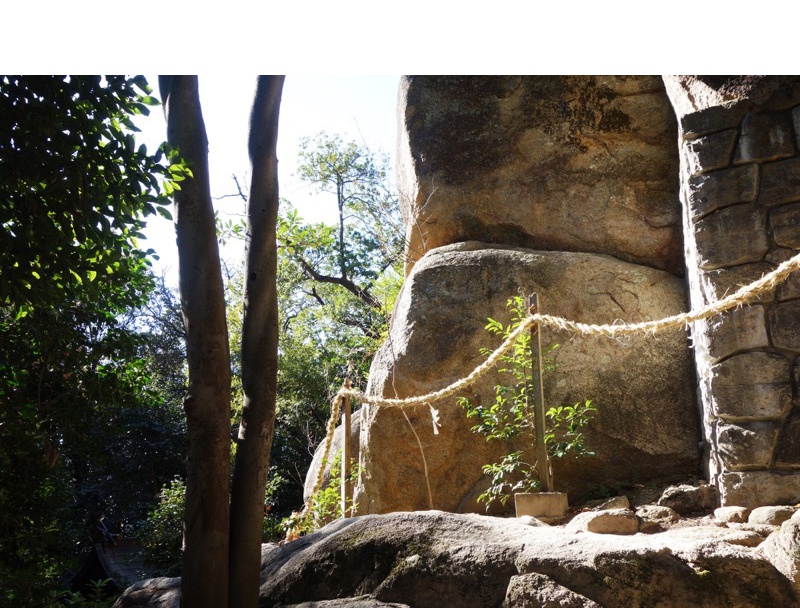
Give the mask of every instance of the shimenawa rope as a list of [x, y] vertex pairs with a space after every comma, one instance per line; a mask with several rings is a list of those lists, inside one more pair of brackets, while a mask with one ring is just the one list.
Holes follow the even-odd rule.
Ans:
[[507, 338], [484, 362], [465, 377], [442, 389], [424, 395], [401, 399], [369, 396], [357, 389], [341, 389], [333, 399], [338, 400], [347, 395], [363, 403], [368, 403], [384, 407], [399, 407], [409, 405], [429, 404], [450, 397], [474, 382], [485, 373], [509, 350], [520, 335], [534, 324], [538, 323], [555, 329], [583, 335], [598, 335], [612, 338], [643, 333], [656, 333], [671, 328], [687, 326], [691, 323], [716, 315], [746, 303], [773, 289], [787, 278], [793, 272], [800, 269], [800, 253], [752, 283], [742, 287], [729, 296], [695, 310], [653, 321], [628, 324], [609, 324], [597, 325], [581, 323], [555, 316], [537, 313], [526, 317], [520, 324]]
[[[684, 327], [692, 323], [743, 305], [770, 291], [788, 278], [790, 274], [800, 269], [800, 253], [781, 264], [774, 270], [726, 297], [697, 309], [662, 319], [637, 323], [586, 324], [555, 316], [537, 313], [528, 316], [520, 324], [488, 358], [468, 375], [441, 389], [424, 395], [402, 399], [371, 396], [358, 389], [342, 387], [335, 395], [326, 440], [324, 457], [327, 458], [339, 409], [339, 404], [346, 395], [361, 402], [384, 407], [396, 407], [430, 404], [453, 396], [488, 372], [500, 358], [510, 349], [521, 334], [537, 323], [559, 330], [582, 335], [597, 335], [612, 338], [629, 335], [654, 333], [677, 327]], [[320, 488], [324, 471], [321, 467], [315, 486], [315, 492]]]

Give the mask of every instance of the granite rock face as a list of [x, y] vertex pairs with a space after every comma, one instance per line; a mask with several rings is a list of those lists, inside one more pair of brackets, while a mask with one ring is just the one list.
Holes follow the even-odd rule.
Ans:
[[560, 585], [545, 575], [534, 573], [511, 576], [502, 608], [600, 608], [599, 604]]
[[[572, 290], [546, 294], [555, 282], [553, 271], [522, 269], [527, 262], [487, 265], [436, 256], [436, 273], [411, 270], [450, 246], [478, 240], [496, 247], [523, 247], [529, 251], [607, 256], [646, 270], [659, 269], [683, 279], [693, 309], [712, 304], [794, 256], [800, 245], [800, 77], [711, 76], [649, 77], [406, 77], [400, 82], [398, 180], [407, 233], [408, 286], [394, 316], [392, 335], [375, 360], [371, 388], [376, 394], [410, 396], [440, 388], [470, 372], [480, 361], [481, 338], [486, 317], [502, 315], [506, 299], [519, 289], [542, 291], [544, 311], [587, 322], [654, 319], [685, 309], [679, 282], [671, 305], [649, 313], [650, 283], [621, 281], [612, 268], [606, 278], [568, 275]], [[693, 325], [693, 363], [653, 384], [665, 421], [640, 424], [654, 400], [636, 378], [650, 378], [644, 368], [668, 369], [677, 352], [639, 334], [608, 354], [602, 340], [557, 336], [561, 366], [546, 390], [558, 405], [592, 398], [602, 409], [591, 432], [614, 439], [630, 466], [629, 482], [670, 469], [689, 475], [689, 444], [702, 440], [705, 476], [716, 489], [717, 506], [754, 507], [800, 500], [800, 280], [797, 275], [755, 301]], [[470, 511], [487, 484], [474, 465], [497, 461], [503, 451], [469, 435], [448, 404], [442, 404], [442, 435], [432, 443], [431, 412], [424, 408], [408, 413], [417, 436], [399, 412], [365, 408], [361, 441], [365, 463], [360, 490], [362, 512], [428, 508]], [[561, 463], [569, 491], [580, 492], [592, 483], [620, 480], [621, 468], [599, 459], [573, 467]], [[603, 407], [607, 392], [624, 391], [623, 406]], [[493, 377], [472, 393], [490, 402]], [[570, 363], [574, 349], [584, 349], [580, 365]], [[686, 405], [689, 392], [700, 402], [695, 412]], [[386, 462], [386, 473], [378, 472], [373, 460]], [[619, 356], [645, 349], [648, 356]], [[680, 442], [679, 459], [669, 456]]]
[[427, 251], [456, 242], [479, 240], [534, 249], [601, 253], [679, 274], [683, 273], [681, 214], [678, 198], [678, 165], [675, 118], [660, 77], [531, 76], [523, 77], [403, 77], [399, 97], [398, 187], [407, 230], [407, 269]]
[[[533, 604], [504, 604], [510, 606], [713, 606], [748, 607], [762, 605], [780, 607], [797, 605], [789, 580], [755, 549], [728, 542], [742, 534], [714, 526], [671, 531], [660, 534], [623, 536], [570, 531], [564, 528], [534, 528], [510, 519], [430, 511], [361, 517], [332, 524], [317, 533], [282, 546], [265, 546], [262, 557], [261, 605], [265, 607], [371, 594], [378, 601], [406, 604], [418, 608], [447, 606], [474, 607], [499, 606], [510, 597], [533, 597], [533, 582], [546, 595]], [[529, 576], [532, 580], [518, 580], [518, 576]]]
[[761, 551], [793, 584], [795, 591], [800, 591], [800, 512], [795, 512], [789, 519], [784, 521], [781, 525], [780, 531], [773, 534], [762, 544]]
[[[313, 534], [282, 545], [262, 545], [260, 604], [263, 608], [281, 607], [388, 606], [483, 608], [489, 606], [590, 608], [608, 606], [682, 608], [686, 606], [744, 608], [759, 606], [786, 608], [797, 606], [798, 598], [793, 583], [797, 576], [797, 521], [790, 520], [765, 543], [771, 550], [763, 552], [744, 543], [745, 532], [712, 526], [676, 529], [657, 534], [614, 535], [547, 527], [532, 527], [512, 519], [429, 511], [360, 517], [338, 521]], [[115, 607], [178, 608], [177, 579], [156, 579], [128, 589]]]
[[[666, 272], [595, 254], [533, 251], [471, 242], [446, 246], [429, 252], [415, 266], [398, 297], [388, 338], [373, 361], [368, 391], [375, 395], [405, 398], [443, 388], [483, 362], [482, 348], [496, 348], [501, 341], [484, 329], [488, 316], [508, 323], [507, 299], [520, 293], [538, 292], [543, 311], [584, 322], [639, 321], [673, 315], [684, 309], [682, 280]], [[697, 421], [690, 352], [683, 329], [656, 337], [621, 342], [594, 336], [582, 337], [557, 335], [545, 329], [542, 344], [562, 342], [553, 354], [558, 370], [544, 376], [547, 405], [561, 405], [591, 399], [599, 410], [588, 431], [587, 443], [598, 455], [580, 460], [558, 459], [554, 464], [557, 490], [571, 492], [571, 500], [598, 484], [691, 475], [699, 473], [699, 425]], [[355, 493], [360, 513], [372, 513], [433, 508], [456, 512], [484, 511], [475, 499], [489, 484], [480, 466], [497, 461], [511, 449], [469, 431], [474, 423], [453, 400], [436, 403], [442, 425], [435, 436], [428, 407], [409, 408], [406, 412], [424, 451], [424, 463], [414, 434], [399, 409], [364, 407], [361, 425], [361, 477]], [[502, 381], [494, 371], [474, 385], [465, 395], [484, 404], [494, 403], [494, 385]], [[430, 483], [431, 505], [425, 473], [426, 465]]]

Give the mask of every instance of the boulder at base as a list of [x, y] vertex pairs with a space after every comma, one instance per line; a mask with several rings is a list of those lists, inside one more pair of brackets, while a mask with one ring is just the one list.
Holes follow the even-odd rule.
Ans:
[[[535, 251], [470, 242], [445, 246], [427, 253], [416, 265], [404, 285], [394, 310], [389, 336], [372, 363], [368, 393], [402, 399], [440, 389], [470, 373], [484, 358], [480, 348], [496, 348], [502, 341], [484, 329], [489, 316], [508, 324], [511, 315], [505, 304], [514, 295], [538, 292], [543, 312], [589, 323], [637, 322], [670, 316], [685, 310], [682, 281], [670, 273], [596, 254]], [[587, 444], [597, 456], [578, 460], [562, 459], [554, 462], [556, 490], [569, 492], [571, 502], [600, 484], [635, 483], [699, 473], [699, 426], [691, 354], [684, 329], [677, 328], [663, 334], [618, 340], [597, 336], [580, 337], [544, 330], [542, 344], [561, 343], [553, 354], [558, 370], [545, 374], [545, 406], [570, 405], [589, 398], [599, 409], [587, 432]], [[470, 431], [475, 421], [467, 418], [454, 397], [434, 404], [442, 424], [434, 435], [430, 408], [423, 406], [406, 408], [407, 421], [399, 408], [362, 407], [360, 477], [355, 496], [360, 514], [434, 508], [454, 512], [483, 512], [475, 498], [488, 486], [481, 465], [497, 461], [512, 448]], [[486, 406], [494, 402], [494, 386], [502, 379], [494, 370], [463, 393]]]
[[622, 536], [569, 531], [562, 527], [531, 527], [514, 519], [429, 511], [360, 517], [338, 521], [309, 536], [281, 546], [265, 544], [262, 554], [261, 607], [284, 606], [305, 602], [368, 595], [381, 602], [404, 604], [418, 608], [450, 606], [477, 608], [502, 605], [505, 598], [519, 594], [520, 575], [538, 574], [539, 592], [551, 594], [530, 606], [606, 606], [683, 608], [689, 606], [738, 608], [758, 606], [782, 607], [797, 606], [794, 591], [788, 579], [756, 549], [729, 543], [726, 536], [739, 533], [713, 526], [683, 528], [652, 535]]
[[[674, 529], [660, 534], [623, 536], [568, 531], [564, 528], [532, 527], [513, 519], [444, 513], [435, 511], [358, 517], [333, 523], [318, 532], [287, 544], [262, 546], [260, 606], [264, 608], [299, 606], [409, 606], [414, 608], [532, 606], [663, 608], [705, 607], [748, 608], [756, 606], [787, 608], [799, 605], [790, 581], [756, 549], [729, 543], [726, 535], [737, 532], [715, 527]], [[131, 587], [115, 607], [179, 608], [175, 595], [158, 604], [161, 592], [175, 587], [174, 579], [159, 579], [147, 588], [154, 601], [146, 602], [144, 588]]]

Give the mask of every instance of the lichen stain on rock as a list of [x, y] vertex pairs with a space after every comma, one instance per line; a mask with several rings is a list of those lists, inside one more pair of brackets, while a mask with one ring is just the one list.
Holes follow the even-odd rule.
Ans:
[[561, 77], [530, 79], [526, 80], [516, 112], [514, 122], [521, 130], [538, 126], [551, 136], [564, 131], [566, 145], [581, 153], [585, 153], [588, 149], [582, 141], [582, 133], [587, 132], [624, 132], [630, 130], [631, 120], [629, 116], [613, 105], [619, 94], [606, 84], [600, 83], [594, 78], [561, 76]]
[[[412, 151], [426, 150], [423, 156], [417, 153], [415, 159], [419, 176], [440, 172], [445, 181], [449, 182], [473, 171], [484, 171], [502, 166], [508, 159], [508, 148], [502, 144], [500, 100], [515, 88], [517, 78], [501, 77], [479, 77], [439, 76], [426, 78], [426, 88], [411, 87], [408, 102], [409, 107], [425, 106], [425, 112], [406, 113], [409, 127], [422, 141], [412, 142]], [[446, 111], [442, 109], [441, 100], [447, 101]], [[440, 137], [445, 132], [448, 137]], [[408, 77], [412, 82], [415, 77]]]

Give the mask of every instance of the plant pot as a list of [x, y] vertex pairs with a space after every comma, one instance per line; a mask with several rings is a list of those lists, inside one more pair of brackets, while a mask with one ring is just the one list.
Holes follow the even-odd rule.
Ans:
[[528, 515], [547, 523], [556, 523], [566, 518], [568, 506], [568, 499], [566, 493], [558, 492], [538, 492], [534, 493], [519, 493], [514, 495], [515, 501], [516, 513], [517, 517]]

